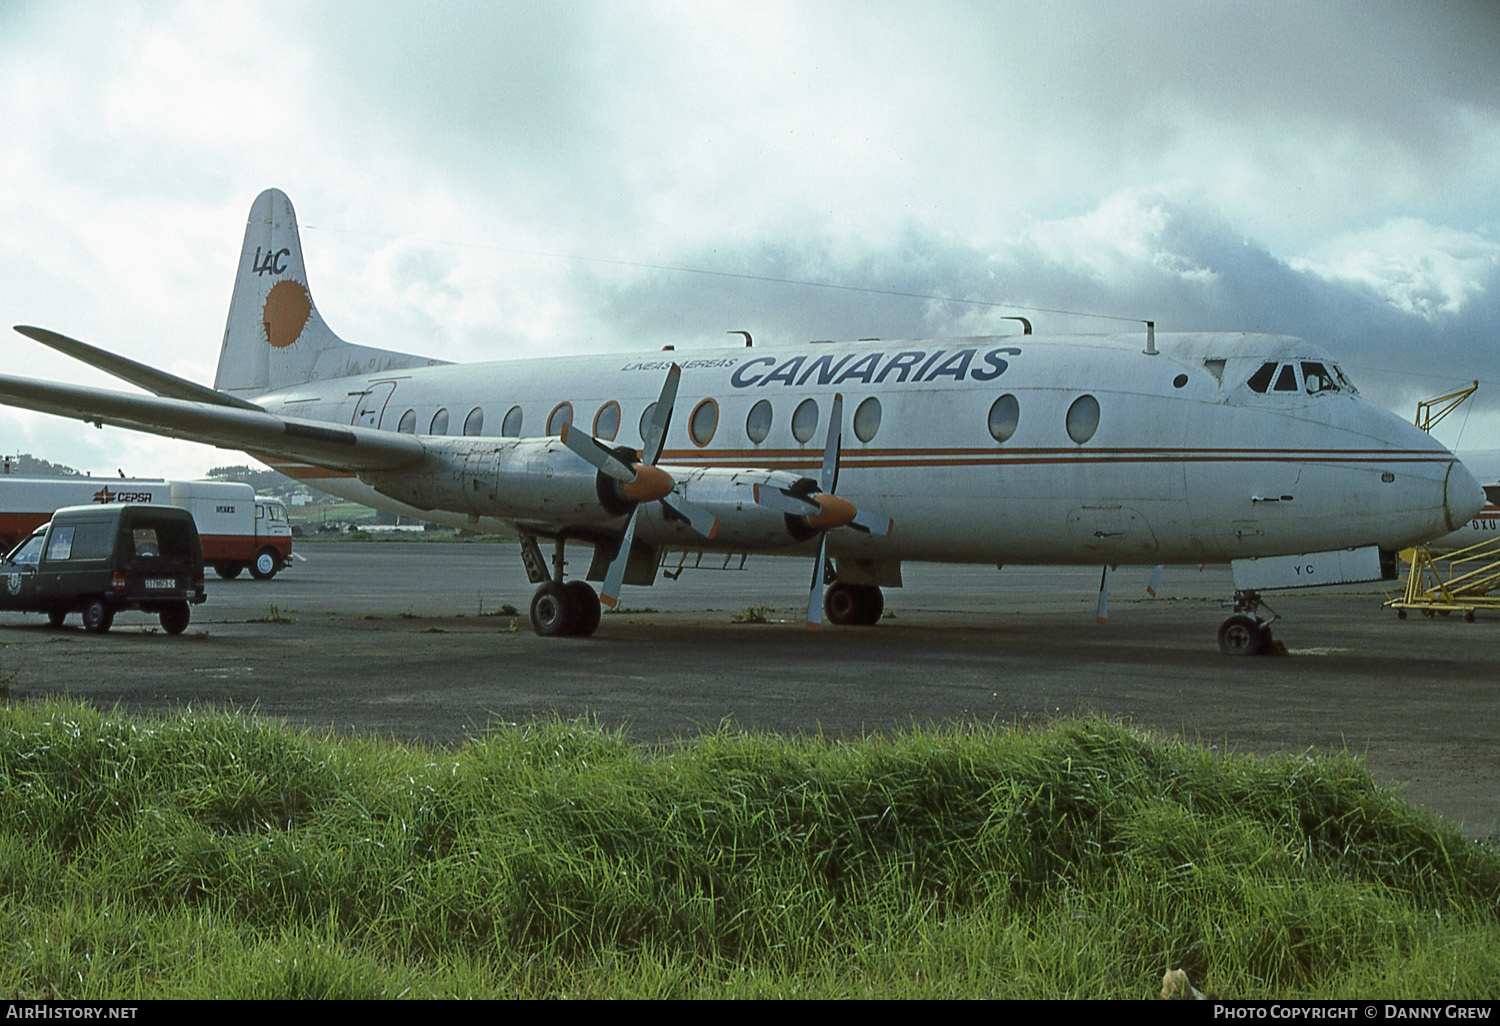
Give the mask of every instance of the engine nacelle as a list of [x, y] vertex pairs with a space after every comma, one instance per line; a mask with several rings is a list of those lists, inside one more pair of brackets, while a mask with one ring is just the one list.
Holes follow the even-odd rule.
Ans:
[[676, 492], [695, 505], [719, 517], [718, 531], [710, 541], [702, 537], [661, 503], [644, 509], [636, 527], [636, 538], [651, 544], [733, 551], [750, 551], [785, 548], [816, 534], [781, 512], [755, 502], [755, 486], [812, 491], [816, 485], [811, 479], [783, 471], [724, 468], [700, 468], [677, 466], [662, 466], [677, 482]]
[[[449, 439], [430, 441], [427, 460], [415, 471], [363, 474], [362, 479], [380, 493], [420, 509], [438, 509], [560, 529], [619, 528], [634, 506], [619, 499], [615, 484], [556, 438], [504, 439]], [[810, 493], [816, 486], [811, 479], [784, 471], [662, 466], [676, 483], [674, 491], [717, 517], [720, 525], [713, 539], [706, 539], [662, 503], [644, 503], [635, 533], [638, 543], [738, 551], [786, 548], [815, 535], [801, 520], [755, 502], [755, 486]]]
[[502, 439], [449, 439], [429, 443], [428, 458], [418, 470], [364, 474], [361, 479], [383, 494], [421, 509], [440, 509], [507, 520], [574, 526], [601, 525], [620, 518], [621, 509], [601, 494], [598, 472], [556, 438]]

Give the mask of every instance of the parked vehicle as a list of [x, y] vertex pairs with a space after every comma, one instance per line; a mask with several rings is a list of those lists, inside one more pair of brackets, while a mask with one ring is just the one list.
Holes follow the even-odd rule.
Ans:
[[114, 504], [63, 508], [0, 563], [0, 609], [47, 613], [50, 625], [60, 627], [71, 612], [81, 612], [85, 629], [95, 633], [107, 631], [121, 610], [155, 611], [165, 632], [180, 635], [190, 622], [190, 605], [203, 602], [206, 596], [202, 548], [193, 516], [183, 508], [150, 504]]
[[232, 579], [248, 568], [255, 579], [267, 580], [289, 564], [293, 545], [285, 505], [278, 499], [256, 495], [250, 485], [230, 482], [70, 477], [31, 478], [0, 475], [0, 545], [12, 547], [49, 519], [57, 508], [92, 502], [101, 504], [120, 502], [172, 505], [185, 508], [194, 516], [206, 562], [223, 578]]

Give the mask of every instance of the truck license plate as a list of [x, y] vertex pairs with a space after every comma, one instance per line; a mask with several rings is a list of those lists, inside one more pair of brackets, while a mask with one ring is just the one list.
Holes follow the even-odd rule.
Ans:
[[176, 583], [175, 579], [169, 578], [150, 578], [145, 581], [145, 585], [148, 590], [165, 589], [171, 589], [175, 587]]

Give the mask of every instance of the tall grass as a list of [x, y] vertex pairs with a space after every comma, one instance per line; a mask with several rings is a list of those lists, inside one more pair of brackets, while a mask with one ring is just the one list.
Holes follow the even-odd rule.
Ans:
[[53, 702], [0, 710], [0, 924], [0, 988], [21, 996], [350, 997], [521, 995], [594, 996], [1151, 996], [1167, 967], [1185, 967], [1196, 985], [1226, 996], [1492, 996], [1500, 971], [1500, 857], [1375, 785], [1359, 760], [1343, 755], [1229, 759], [1102, 720], [1067, 721], [1042, 730], [916, 730], [849, 743], [721, 731], [656, 751], [587, 724], [560, 722], [499, 731], [450, 749], [314, 736], [242, 716], [190, 715], [154, 720], [100, 714], [82, 705]]

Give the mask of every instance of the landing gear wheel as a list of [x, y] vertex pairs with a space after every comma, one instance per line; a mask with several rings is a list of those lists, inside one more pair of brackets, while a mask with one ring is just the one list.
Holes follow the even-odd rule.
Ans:
[[884, 608], [883, 595], [879, 587], [866, 585], [855, 585], [844, 582], [836, 582], [825, 592], [824, 611], [829, 622], [838, 625], [871, 625], [879, 621]]
[[530, 608], [530, 619], [535, 634], [544, 637], [561, 637], [572, 633], [575, 603], [571, 601], [565, 584], [553, 581], [542, 584], [534, 593]]
[[593, 588], [583, 581], [576, 580], [567, 583], [564, 588], [568, 600], [570, 604], [574, 621], [570, 634], [585, 637], [590, 636], [598, 629], [602, 611], [599, 599]]
[[850, 625], [856, 623], [861, 604], [854, 587], [844, 582], [837, 582], [828, 588], [824, 600], [824, 612], [829, 622], [838, 625]]
[[231, 580], [237, 578], [244, 568], [244, 564], [236, 562], [231, 562], [227, 563], [220, 563], [214, 564], [215, 573], [222, 579]]
[[167, 634], [176, 635], [181, 634], [187, 627], [190, 621], [191, 613], [188, 603], [184, 602], [176, 602], [163, 607], [158, 614], [162, 628]]
[[61, 607], [48, 610], [47, 615], [49, 627], [56, 629], [63, 626], [69, 611]]
[[281, 566], [280, 556], [274, 549], [267, 547], [260, 550], [256, 555], [250, 567], [251, 575], [258, 580], [267, 580], [273, 578]]
[[1224, 621], [1218, 632], [1218, 641], [1221, 652], [1227, 655], [1252, 656], [1258, 654], [1262, 649], [1265, 638], [1261, 625], [1252, 617], [1242, 614], [1232, 616]]
[[82, 616], [83, 624], [86, 630], [93, 633], [105, 633], [111, 628], [114, 612], [100, 599], [93, 599], [85, 606]]

